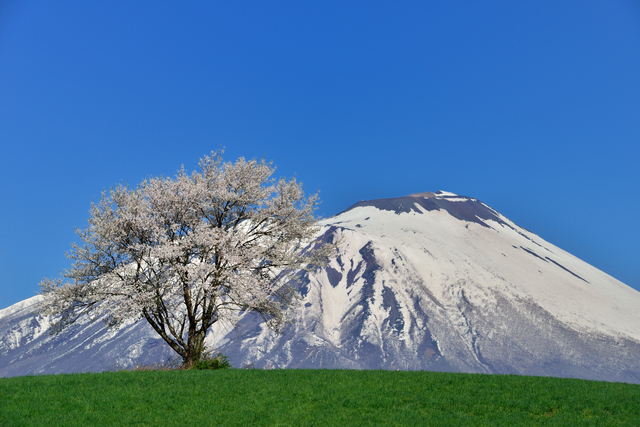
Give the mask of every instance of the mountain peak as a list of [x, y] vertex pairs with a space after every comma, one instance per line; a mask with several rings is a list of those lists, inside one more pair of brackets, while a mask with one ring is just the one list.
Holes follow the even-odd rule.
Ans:
[[494, 221], [499, 224], [503, 224], [504, 220], [497, 212], [477, 199], [464, 196], [460, 196], [454, 193], [443, 191], [438, 191], [434, 193], [430, 192], [414, 193], [407, 196], [382, 199], [377, 199], [359, 202], [337, 215], [338, 216], [346, 212], [351, 211], [357, 208], [368, 207], [373, 207], [382, 211], [389, 211], [399, 214], [414, 212], [418, 214], [438, 210], [442, 210], [447, 212], [453, 217], [459, 220], [476, 223], [487, 228], [487, 220]]

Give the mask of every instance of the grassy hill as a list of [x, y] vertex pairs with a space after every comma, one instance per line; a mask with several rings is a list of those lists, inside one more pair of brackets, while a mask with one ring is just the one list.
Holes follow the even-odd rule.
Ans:
[[67, 426], [122, 425], [177, 426], [236, 425], [240, 426], [363, 425], [461, 425], [640, 425], [640, 385], [542, 377], [508, 376], [422, 372], [321, 370], [221, 370], [217, 371], [145, 371], [0, 378], [0, 426]]

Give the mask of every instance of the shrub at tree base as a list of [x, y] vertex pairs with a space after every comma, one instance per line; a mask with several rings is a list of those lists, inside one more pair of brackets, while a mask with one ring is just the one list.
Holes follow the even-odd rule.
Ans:
[[198, 361], [191, 365], [190, 369], [201, 370], [207, 370], [228, 369], [232, 367], [229, 361], [227, 356], [219, 352], [214, 358], [208, 359], [203, 359]]

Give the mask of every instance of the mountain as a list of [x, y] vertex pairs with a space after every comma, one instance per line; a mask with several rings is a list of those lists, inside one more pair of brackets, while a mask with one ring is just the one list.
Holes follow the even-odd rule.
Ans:
[[[329, 368], [422, 370], [555, 376], [640, 383], [640, 293], [521, 227], [477, 199], [441, 192], [359, 202], [336, 216], [323, 220], [318, 240], [336, 243], [336, 255], [325, 268], [303, 275], [299, 289], [302, 299], [295, 313], [295, 323], [281, 336], [269, 331], [255, 316], [245, 315], [234, 330], [217, 324], [208, 339], [218, 350], [228, 355], [235, 366], [250, 364], [262, 368]], [[55, 338], [45, 333], [48, 322], [32, 311], [38, 296], [0, 311], [0, 376], [81, 371], [94, 371], [154, 362], [172, 354], [145, 323], [130, 324], [116, 332], [105, 331], [100, 323], [76, 325]]]

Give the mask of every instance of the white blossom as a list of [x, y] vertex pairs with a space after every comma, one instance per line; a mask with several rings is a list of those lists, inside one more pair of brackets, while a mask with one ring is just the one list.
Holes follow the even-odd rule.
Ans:
[[87, 316], [92, 320], [102, 317], [109, 327], [117, 327], [128, 319], [146, 319], [161, 337], [182, 357], [186, 365], [202, 357], [206, 333], [214, 323], [220, 321], [233, 323], [239, 311], [254, 311], [260, 314], [274, 331], [281, 331], [290, 320], [289, 309], [295, 301], [296, 293], [291, 285], [304, 269], [312, 269], [324, 262], [329, 252], [327, 246], [309, 245], [317, 227], [313, 213], [317, 203], [317, 194], [305, 199], [301, 185], [294, 180], [273, 180], [274, 167], [262, 161], [240, 159], [233, 163], [222, 163], [222, 150], [200, 159], [199, 169], [189, 175], [182, 168], [174, 178], [152, 178], [144, 181], [134, 189], [121, 185], [103, 193], [100, 202], [91, 205], [89, 226], [77, 231], [84, 245], [73, 244], [68, 256], [74, 263], [62, 276], [70, 281], [45, 279], [39, 284], [44, 298], [40, 312], [54, 317], [53, 332], [58, 332], [81, 316]]

